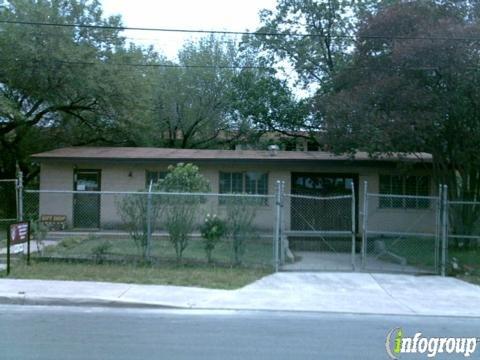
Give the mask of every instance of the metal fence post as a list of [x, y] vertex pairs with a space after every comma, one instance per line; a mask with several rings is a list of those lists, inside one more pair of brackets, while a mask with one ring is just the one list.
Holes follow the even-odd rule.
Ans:
[[278, 272], [279, 268], [280, 235], [281, 213], [281, 184], [280, 180], [276, 181], [275, 204], [275, 227], [273, 243], [273, 263], [275, 272]]
[[280, 265], [283, 265], [285, 262], [285, 258], [286, 252], [284, 240], [284, 222], [285, 200], [285, 181], [281, 181], [280, 198], [280, 216], [279, 229], [280, 233], [279, 237], [279, 241], [280, 247], [279, 245], [280, 257]]
[[23, 175], [22, 171], [18, 171], [16, 183], [17, 203], [17, 220], [19, 221], [23, 221], [24, 217], [23, 208]]
[[354, 271], [356, 267], [355, 255], [356, 257], [356, 216], [355, 218], [356, 212], [355, 190], [355, 186], [353, 181], [352, 183], [351, 190], [351, 197], [352, 195], [351, 204], [351, 214], [352, 236], [352, 247], [351, 252], [352, 260], [351, 258], [352, 263], [352, 267]]
[[153, 181], [151, 181], [149, 185], [148, 193], [147, 198], [147, 215], [146, 213], [147, 219], [146, 218], [147, 224], [147, 244], [146, 253], [147, 259], [149, 259], [151, 254], [151, 239], [152, 237], [151, 220], [152, 193], [151, 195], [152, 191]]
[[443, 185], [439, 183], [438, 190], [438, 198], [436, 203], [435, 212], [436, 218], [435, 241], [434, 265], [436, 274], [440, 274], [441, 251], [441, 247], [442, 227], [443, 223], [442, 222], [442, 215], [443, 189], [442, 191]]
[[362, 247], [361, 251], [362, 255], [361, 254], [362, 260], [361, 258], [362, 267], [364, 270], [366, 263], [367, 244], [368, 238], [367, 234], [368, 220], [368, 182], [364, 180], [363, 201], [362, 226]]
[[443, 184], [442, 189], [442, 225], [441, 229], [442, 247], [441, 272], [441, 276], [446, 276], [447, 259], [448, 245], [448, 186]]

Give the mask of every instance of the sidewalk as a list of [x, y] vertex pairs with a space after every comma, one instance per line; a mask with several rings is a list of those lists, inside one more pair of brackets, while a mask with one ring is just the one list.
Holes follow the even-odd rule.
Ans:
[[435, 276], [420, 276], [356, 273], [276, 273], [238, 290], [220, 290], [184, 287], [86, 282], [27, 280], [16, 280], [4, 279], [0, 280], [0, 304], [80, 305], [105, 306], [145, 306], [169, 308], [253, 310], [337, 312], [345, 313], [480, 317], [480, 287], [452, 278], [443, 278]]

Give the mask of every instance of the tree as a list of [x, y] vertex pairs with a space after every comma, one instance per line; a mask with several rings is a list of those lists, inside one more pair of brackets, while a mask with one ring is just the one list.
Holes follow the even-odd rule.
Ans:
[[199, 172], [199, 168], [192, 164], [186, 164], [180, 163], [175, 166], [169, 166], [169, 172], [164, 179], [159, 182], [158, 189], [165, 192], [182, 193], [184, 194], [161, 195], [160, 200], [162, 207], [162, 215], [165, 227], [169, 234], [170, 241], [174, 247], [178, 263], [181, 262], [183, 253], [188, 245], [189, 238], [195, 227], [197, 211], [199, 206], [205, 200], [203, 195], [194, 195], [198, 193], [208, 192], [210, 188], [209, 183]]
[[[133, 119], [138, 119], [148, 111], [148, 98], [141, 95], [148, 92], [145, 69], [127, 68], [118, 64], [155, 61], [156, 55], [150, 50], [144, 50], [133, 46], [127, 47], [118, 30], [112, 29], [65, 27], [4, 23], [0, 25], [0, 47], [2, 54], [0, 73], [0, 177], [14, 177], [16, 161], [24, 173], [28, 183], [37, 173], [33, 171], [27, 158], [30, 153], [52, 147], [52, 138], [55, 146], [106, 143], [132, 144], [136, 140], [130, 128], [136, 129], [141, 125]], [[104, 18], [99, 1], [61, 0], [10, 0], [0, 13], [0, 20], [11, 21], [29, 21], [59, 24], [81, 24], [117, 27], [121, 25], [119, 17]]]
[[[257, 34], [267, 34], [253, 36], [251, 42], [265, 53], [273, 64], [280, 60], [284, 60], [293, 66], [303, 84], [309, 86], [315, 83], [317, 89], [323, 87], [339, 69], [349, 62], [355, 33], [359, 16], [376, 3], [376, 1], [331, 0], [325, 1], [308, 0], [304, 1], [294, 0], [279, 0], [275, 11], [263, 10], [260, 15], [262, 26], [257, 30]], [[313, 34], [316, 36], [301, 36], [304, 34]]]
[[302, 105], [298, 104], [285, 81], [278, 80], [274, 70], [264, 64], [250, 45], [244, 44], [240, 49], [233, 41], [212, 36], [203, 38], [196, 42], [188, 42], [179, 52], [177, 62], [170, 62], [168, 67], [159, 69], [156, 74], [154, 96], [156, 102], [151, 127], [158, 129], [150, 141], [157, 146], [188, 148], [225, 147], [234, 141], [253, 135], [260, 136], [265, 132], [274, 130], [287, 132], [292, 126], [286, 124], [295, 124], [297, 128], [303, 121]]
[[[351, 66], [336, 76], [332, 93], [316, 98], [317, 109], [326, 115], [328, 133], [330, 142], [338, 152], [347, 152], [363, 148], [371, 153], [397, 151], [413, 152], [424, 151], [432, 154], [436, 181], [449, 184], [450, 198], [465, 200], [480, 200], [480, 117], [478, 111], [480, 104], [480, 75], [478, 71], [478, 59], [480, 30], [478, 20], [472, 9], [463, 3], [441, 2], [396, 2], [363, 19], [353, 60]], [[470, 207], [470, 214], [465, 214], [465, 207], [461, 211], [462, 221], [452, 221], [452, 228], [463, 227], [462, 232], [467, 234], [472, 231], [480, 214], [480, 209]]]
[[[245, 37], [244, 43], [254, 48], [266, 64], [281, 69], [290, 83], [296, 78], [295, 85], [300, 85], [310, 94], [325, 94], [330, 92], [332, 80], [339, 71], [350, 63], [359, 18], [368, 10], [374, 8], [377, 0], [354, 1], [348, 0], [333, 0], [325, 1], [309, 0], [305, 1], [293, 0], [278, 0], [276, 10], [263, 10], [260, 15], [262, 26], [252, 35]], [[286, 102], [293, 105], [290, 112], [285, 112], [285, 116], [278, 117], [274, 129], [298, 137], [305, 137], [319, 144], [323, 143], [322, 134], [324, 129], [323, 114], [319, 113], [317, 109], [312, 108], [312, 97], [308, 94], [302, 101]]]
[[231, 106], [233, 110], [233, 116], [237, 116], [240, 120], [237, 122], [248, 126], [247, 129], [252, 129], [257, 137], [267, 132], [276, 131], [287, 135], [291, 135], [295, 132], [305, 128], [308, 117], [308, 105], [306, 102], [297, 100], [288, 85], [287, 81], [279, 79], [273, 70], [245, 69], [233, 78], [233, 89], [230, 100]]
[[229, 95], [232, 90], [232, 80], [235, 75], [235, 66], [237, 54], [234, 44], [211, 36], [201, 39], [197, 42], [187, 42], [178, 54], [178, 63], [170, 63], [171, 67], [159, 69], [155, 77], [155, 84], [154, 97], [155, 101], [154, 116], [152, 125], [158, 130], [153, 140], [154, 143], [161, 146], [187, 148], [208, 147], [218, 141], [220, 136], [235, 126], [229, 115], [230, 108]]

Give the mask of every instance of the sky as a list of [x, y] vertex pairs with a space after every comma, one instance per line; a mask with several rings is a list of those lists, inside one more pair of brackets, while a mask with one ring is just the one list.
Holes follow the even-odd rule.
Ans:
[[[210, 30], [253, 31], [260, 25], [258, 13], [262, 8], [275, 9], [276, 0], [167, 0], [102, 0], [105, 15], [121, 15], [125, 26], [130, 27], [175, 28]], [[177, 52], [185, 41], [196, 35], [186, 34], [139, 31], [129, 31], [124, 34], [132, 41], [145, 45], [152, 44], [165, 55], [173, 60]]]

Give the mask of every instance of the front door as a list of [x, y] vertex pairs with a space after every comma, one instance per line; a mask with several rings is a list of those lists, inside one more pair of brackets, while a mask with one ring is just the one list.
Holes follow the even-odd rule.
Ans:
[[[93, 191], [101, 191], [101, 170], [76, 170], [74, 174], [74, 190], [77, 192], [74, 194], [73, 205], [73, 224], [75, 228], [100, 228], [100, 195], [89, 193]], [[83, 195], [82, 192], [86, 192]]]

